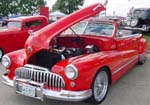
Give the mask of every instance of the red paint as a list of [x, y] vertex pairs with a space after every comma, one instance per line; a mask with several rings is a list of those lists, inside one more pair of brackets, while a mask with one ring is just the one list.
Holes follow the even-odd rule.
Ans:
[[[0, 30], [0, 48], [4, 51], [2, 52], [6, 53], [16, 50], [23, 48], [26, 40], [29, 36], [28, 31], [30, 30], [34, 31], [33, 32], [38, 30], [44, 27], [48, 24], [48, 21], [46, 17], [42, 16], [27, 16], [25, 17], [21, 17], [8, 20], [8, 22], [21, 22], [21, 24], [20, 28], [13, 28], [15, 27], [11, 28], [13, 27], [9, 28]], [[28, 22], [35, 21], [38, 20], [39, 20], [43, 23], [41, 25], [27, 28], [25, 28], [25, 24]]]
[[46, 16], [49, 20], [49, 7], [45, 7], [44, 6], [40, 7], [40, 15]]
[[[92, 81], [93, 81], [96, 74], [102, 67], [106, 67], [110, 70], [111, 83], [113, 83], [126, 72], [138, 62], [139, 53], [140, 54], [145, 53], [146, 45], [146, 41], [142, 36], [141, 34], [134, 35], [127, 37], [117, 38], [118, 22], [116, 21], [109, 20], [105, 21], [102, 21], [108, 23], [113, 24], [114, 28], [113, 34], [109, 37], [105, 36], [95, 36], [89, 35], [81, 36], [82, 39], [84, 43], [80, 43], [76, 44], [71, 41], [69, 41], [73, 38], [73, 34], [71, 37], [60, 37], [60, 39], [58, 39], [58, 45], [69, 47], [74, 47], [85, 48], [85, 42], [87, 46], [88, 45], [92, 44], [97, 45], [100, 50], [101, 51], [91, 54], [84, 54], [79, 56], [73, 57], [60, 61], [52, 67], [51, 72], [57, 73], [58, 75], [62, 76], [65, 82], [66, 88], [66, 90], [74, 90], [76, 91], [90, 89], [91, 87]], [[102, 6], [95, 11], [92, 10], [100, 4], [95, 4], [86, 8], [73, 13], [73, 14], [67, 16], [67, 17], [63, 18], [52, 24], [47, 26], [41, 30], [37, 32], [36, 31], [36, 35], [30, 36], [26, 42], [24, 51], [23, 49], [17, 52], [13, 52], [8, 54], [10, 58], [12, 63], [10, 67], [11, 72], [12, 73], [8, 74], [11, 80], [14, 75], [14, 69], [18, 67], [22, 66], [28, 63], [28, 59], [37, 52], [38, 52], [42, 49], [49, 49], [49, 45], [52, 41], [54, 37], [63, 31], [67, 28], [80, 21], [86, 18], [88, 18], [105, 9], [103, 6]], [[71, 81], [64, 75], [64, 71], [65, 67], [69, 64], [74, 64], [78, 69], [78, 76], [75, 80], [71, 80], [76, 84], [74, 88], [70, 86]], [[33, 49], [34, 50], [30, 53], [27, 49], [30, 45]], [[93, 22], [98, 22], [97, 20], [93, 20]]]

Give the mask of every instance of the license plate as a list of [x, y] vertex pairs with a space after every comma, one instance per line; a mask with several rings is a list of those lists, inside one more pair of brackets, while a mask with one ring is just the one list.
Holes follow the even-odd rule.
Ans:
[[35, 97], [36, 89], [37, 88], [29, 85], [23, 84], [22, 87], [21, 93], [27, 96]]

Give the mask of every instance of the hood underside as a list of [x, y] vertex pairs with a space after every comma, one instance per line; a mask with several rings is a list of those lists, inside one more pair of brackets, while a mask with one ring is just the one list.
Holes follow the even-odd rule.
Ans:
[[94, 16], [104, 10], [105, 10], [105, 7], [102, 5], [98, 3], [92, 5], [77, 11], [59, 20], [58, 21], [51, 24], [36, 32], [35, 32], [33, 36], [30, 36], [26, 42], [25, 46], [26, 50], [28, 47], [32, 47], [32, 52], [28, 53], [27, 49], [26, 52], [28, 57], [35, 53], [36, 52], [42, 49], [47, 49], [49, 48], [49, 44], [53, 37], [57, 36], [58, 34], [62, 32], [66, 29], [79, 22], [87, 18]]

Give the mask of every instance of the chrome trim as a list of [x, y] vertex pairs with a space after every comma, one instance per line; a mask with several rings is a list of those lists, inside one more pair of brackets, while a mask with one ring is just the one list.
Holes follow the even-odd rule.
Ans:
[[[45, 69], [44, 67], [44, 69], [40, 67], [31, 65], [28, 66], [27, 64], [25, 67], [20, 67], [15, 70], [15, 76], [19, 77], [18, 78], [30, 80], [40, 83], [45, 83], [49, 88], [53, 88], [57, 89], [61, 90], [59, 89], [65, 88], [65, 83], [62, 77], [59, 75], [48, 71], [48, 69]], [[62, 81], [58, 82], [59, 78], [60, 80]], [[29, 74], [28, 76], [28, 72], [30, 72]], [[57, 87], [60, 86], [62, 87]], [[58, 85], [59, 84], [61, 85]]]
[[99, 102], [103, 100], [107, 92], [109, 84], [108, 76], [106, 71], [102, 71], [98, 73], [94, 81], [93, 87], [94, 85], [93, 90], [93, 96], [95, 97], [95, 101], [96, 99], [98, 103]]
[[131, 59], [133, 60], [131, 60], [127, 63], [122, 66], [113, 72], [112, 75], [116, 74], [117, 73], [124, 68], [135, 61], [137, 58], [138, 60], [138, 56], [135, 57]]
[[[59, 100], [72, 101], [81, 101], [87, 99], [92, 96], [92, 91], [91, 89], [80, 91], [76, 91], [62, 90], [58, 91], [56, 90], [44, 89], [44, 84], [35, 82], [33, 81], [28, 80], [24, 79], [21, 79], [17, 77], [15, 77], [14, 80], [14, 88], [16, 92], [17, 93], [23, 95], [25, 95], [19, 91], [19, 87], [20, 89], [23, 83], [24, 85], [24, 83], [28, 85], [32, 86], [36, 88], [36, 93], [39, 93], [34, 97], [31, 98], [35, 98], [40, 100], [43, 101], [45, 97], [47, 98]], [[29, 97], [31, 97], [30, 95]]]
[[119, 39], [132, 38], [132, 37], [137, 38], [135, 37], [141, 34], [129, 34], [131, 35], [126, 35], [121, 37], [117, 37], [114, 39], [118, 40], [116, 39], [120, 40]]
[[92, 9], [94, 10], [92, 11], [95, 11], [101, 7], [100, 3], [99, 5], [98, 5]]
[[[2, 61], [1, 61], [3, 66], [7, 68], [11, 65], [11, 61], [9, 57], [10, 56], [5, 55], [2, 57]], [[8, 61], [9, 63], [6, 67], [3, 63], [3, 59], [6, 58]]]
[[1, 48], [0, 49], [0, 62], [3, 56], [3, 52]]
[[[73, 101], [75, 102], [84, 100], [90, 98], [92, 95], [92, 91], [91, 89], [80, 91], [76, 91], [62, 90], [58, 91], [54, 90], [44, 89], [43, 85], [45, 84], [35, 82], [30, 80], [22, 79], [17, 78], [19, 77], [14, 77], [14, 81], [10, 80], [8, 77], [3, 75], [2, 77], [3, 79], [2, 83], [3, 83], [9, 86], [14, 87], [14, 89], [16, 92], [18, 94], [25, 95], [23, 94], [22, 93], [17, 91], [16, 85], [18, 85], [22, 83], [23, 82], [23, 83], [27, 83], [31, 85], [39, 86], [40, 87], [36, 87], [38, 95], [38, 97], [31, 97], [34, 98], [38, 99], [42, 101], [45, 99], [43, 98], [47, 98], [59, 100], [69, 101]], [[17, 81], [23, 81], [20, 83]], [[4, 81], [6, 82], [3, 82]]]
[[147, 54], [143, 55], [145, 54], [139, 54], [139, 62], [143, 62], [144, 63], [146, 59], [145, 55]]
[[[68, 64], [70, 65], [67, 65], [64, 71], [66, 77], [71, 80], [75, 80], [78, 76], [78, 69], [72, 64]], [[70, 67], [74, 70], [75, 74], [76, 75], [72, 78], [68, 78], [68, 76], [66, 74], [67, 70], [66, 72], [67, 68], [69, 68]]]
[[8, 76], [2, 75], [2, 79], [1, 82], [6, 85], [12, 87], [14, 86], [13, 81], [8, 78]]
[[43, 71], [50, 71], [48, 69], [43, 67], [37, 66], [31, 64], [27, 64], [23, 66], [25, 67], [35, 69], [36, 69]]
[[55, 91], [43, 90], [43, 91], [45, 94], [46, 98], [54, 99], [58, 100], [71, 101], [77, 102], [78, 101], [82, 101], [87, 99], [91, 97], [92, 95], [92, 91], [90, 88], [89, 90], [79, 91], [72, 91], [62, 90], [59, 92]]

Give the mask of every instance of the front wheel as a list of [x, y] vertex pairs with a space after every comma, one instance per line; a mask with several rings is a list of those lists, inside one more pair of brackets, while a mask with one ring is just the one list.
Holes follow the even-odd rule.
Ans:
[[3, 52], [1, 48], [0, 50], [0, 61], [1, 61], [3, 54]]
[[107, 70], [107, 69], [104, 68], [98, 72], [93, 82], [92, 89], [93, 94], [91, 98], [91, 99], [93, 103], [98, 103], [98, 104], [102, 102], [105, 98], [107, 94], [109, 87], [109, 75], [108, 77], [109, 74]]

